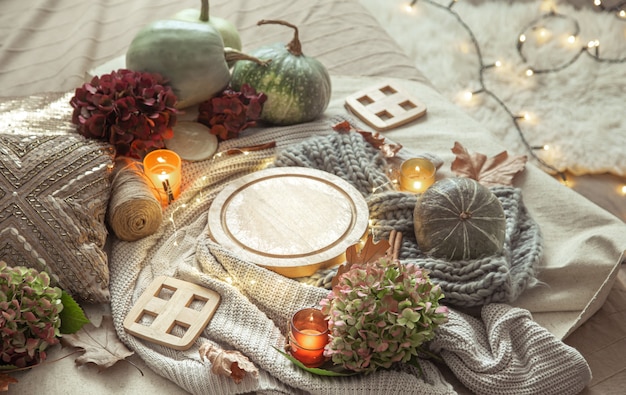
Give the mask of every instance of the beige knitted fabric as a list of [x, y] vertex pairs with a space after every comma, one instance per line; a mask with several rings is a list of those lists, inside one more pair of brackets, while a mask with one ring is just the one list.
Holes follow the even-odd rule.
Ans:
[[[398, 370], [381, 371], [374, 374], [335, 378], [312, 375], [296, 367], [274, 349], [284, 347], [287, 319], [298, 309], [316, 304], [329, 291], [293, 281], [235, 257], [208, 240], [207, 212], [214, 197], [228, 181], [263, 167], [271, 162], [274, 152], [269, 150], [241, 155], [224, 155], [212, 161], [185, 163], [183, 193], [164, 213], [164, 224], [155, 234], [135, 242], [116, 241], [112, 247], [111, 276], [112, 313], [118, 336], [156, 372], [195, 394], [236, 394], [257, 391], [265, 393], [362, 394], [390, 393], [451, 394], [456, 393], [430, 361], [422, 361], [423, 379], [412, 368], [404, 367]], [[149, 283], [158, 275], [169, 275], [200, 284], [221, 293], [221, 302], [209, 325], [192, 348], [183, 352], [144, 341], [127, 334], [122, 325], [124, 317]], [[247, 377], [238, 385], [228, 378], [211, 374], [209, 363], [199, 361], [198, 346], [210, 341], [225, 349], [237, 349], [247, 356], [261, 370], [258, 378]], [[251, 130], [249, 136], [221, 144], [220, 151], [275, 141], [280, 148], [317, 134], [335, 133], [330, 127], [341, 119], [328, 118], [323, 121], [291, 127]]]
[[489, 304], [482, 308], [480, 319], [452, 310], [449, 315], [449, 322], [439, 328], [435, 339], [431, 344], [431, 350], [440, 354], [458, 379], [477, 394], [558, 395], [578, 394], [591, 381], [591, 371], [586, 361], [578, 351], [560, 341], [544, 328], [533, 321], [530, 313], [526, 310], [502, 304]]

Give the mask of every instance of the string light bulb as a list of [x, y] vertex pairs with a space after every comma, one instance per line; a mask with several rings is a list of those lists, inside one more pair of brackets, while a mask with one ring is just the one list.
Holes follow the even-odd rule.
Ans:
[[521, 34], [519, 37], [519, 42], [522, 43], [526, 41], [526, 36], [525, 34]]
[[597, 40], [593, 40], [589, 41], [587, 45], [589, 47], [587, 48], [592, 48], [600, 46], [599, 45], [599, 41]]
[[596, 39], [596, 40], [589, 41], [587, 46], [589, 50], [593, 48], [595, 50], [594, 53], [596, 58], [599, 57], [599, 44], [600, 46], [599, 40]]
[[571, 35], [567, 38], [567, 42], [571, 44], [574, 44], [577, 40], [576, 36], [575, 35]]
[[528, 68], [525, 72], [526, 76], [530, 77], [534, 75], [534, 70], [532, 68]]
[[626, 11], [624, 10], [620, 10], [618, 14], [619, 17], [622, 18], [626, 18]]
[[472, 91], [465, 91], [463, 94], [463, 98], [467, 101], [471, 101], [474, 95], [480, 93], [481, 93], [485, 90], [483, 89], [478, 89], [480, 90]]
[[621, 190], [622, 195], [626, 196], [626, 185], [622, 185]]
[[488, 64], [490, 65], [483, 66], [483, 68], [490, 68], [494, 67], [498, 68], [502, 66], [502, 62], [500, 60], [496, 60], [493, 64]]
[[417, 2], [417, 0], [412, 0], [410, 3], [406, 4], [406, 6], [404, 8], [406, 12], [410, 13], [414, 11], [414, 7]]

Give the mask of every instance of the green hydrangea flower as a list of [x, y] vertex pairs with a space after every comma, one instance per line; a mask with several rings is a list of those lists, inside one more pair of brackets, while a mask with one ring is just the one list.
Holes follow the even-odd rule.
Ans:
[[9, 267], [5, 262], [0, 261], [0, 333], [2, 344], [0, 356], [0, 364], [14, 366], [18, 368], [35, 365], [46, 359], [46, 349], [50, 346], [59, 343], [61, 321], [59, 314], [63, 308], [62, 299], [62, 290], [56, 287], [50, 287], [50, 279], [47, 273], [24, 267]]
[[351, 371], [370, 373], [380, 368], [388, 368], [396, 362], [407, 362], [418, 355], [419, 348], [424, 343], [434, 338], [436, 328], [447, 321], [448, 308], [439, 304], [439, 300], [444, 296], [439, 286], [432, 283], [426, 272], [414, 264], [404, 264], [393, 259], [381, 258], [379, 260], [362, 264], [353, 264], [349, 270], [340, 276], [338, 283], [324, 300], [320, 302], [322, 312], [329, 317], [330, 341], [325, 350], [325, 355], [335, 363]]

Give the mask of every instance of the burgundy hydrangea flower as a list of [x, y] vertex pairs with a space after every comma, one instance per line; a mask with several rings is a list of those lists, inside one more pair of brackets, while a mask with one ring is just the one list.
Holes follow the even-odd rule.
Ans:
[[117, 156], [127, 156], [141, 159], [148, 151], [165, 147], [164, 141], [173, 136], [172, 128], [176, 122], [177, 111], [174, 107], [177, 98], [162, 76], [158, 74], [121, 69], [108, 74], [94, 77], [91, 81], [76, 89], [75, 94], [70, 103], [73, 108], [72, 122], [78, 126], [78, 132], [86, 137], [107, 141], [115, 146]]
[[256, 125], [256, 122], [260, 117], [267, 96], [261, 92], [257, 93], [255, 89], [248, 84], [244, 84], [239, 92], [228, 88], [216, 96], [200, 104], [198, 110], [199, 110], [198, 121], [210, 128], [210, 133], [216, 135], [221, 140], [225, 140], [238, 137], [240, 132], [249, 127]]

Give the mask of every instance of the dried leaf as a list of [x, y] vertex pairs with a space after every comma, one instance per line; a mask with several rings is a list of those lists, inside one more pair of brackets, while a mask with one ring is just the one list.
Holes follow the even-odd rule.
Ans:
[[347, 133], [351, 131], [352, 129], [352, 127], [349, 122], [344, 120], [344, 121], [338, 123], [333, 126], [333, 130], [334, 130], [340, 133]]
[[452, 152], [456, 155], [456, 159], [451, 163], [451, 170], [459, 176], [474, 179], [483, 185], [488, 187], [497, 186], [508, 186], [512, 185], [513, 178], [520, 172], [524, 170], [527, 160], [527, 156], [517, 156], [509, 157], [507, 151], [504, 151], [491, 158], [479, 153], [470, 154], [459, 142], [455, 142]]
[[211, 371], [214, 374], [223, 375], [232, 378], [235, 383], [239, 384], [248, 373], [255, 377], [258, 377], [258, 369], [246, 356], [235, 350], [224, 350], [210, 343], [204, 343], [199, 350], [200, 357], [203, 362], [205, 358], [212, 364]]
[[0, 392], [5, 392], [9, 390], [9, 385], [12, 384], [18, 383], [18, 380], [13, 377], [3, 373], [1, 374], [0, 375]]
[[331, 284], [333, 288], [336, 285], [341, 275], [349, 270], [353, 264], [357, 263], [361, 264], [373, 261], [388, 254], [390, 250], [390, 243], [386, 240], [381, 240], [375, 244], [371, 235], [368, 235], [366, 242], [362, 246], [359, 244], [352, 245], [346, 249], [346, 263], [338, 267], [337, 273], [333, 278]]
[[84, 349], [84, 354], [77, 358], [75, 361], [78, 366], [88, 363], [95, 363], [101, 370], [109, 367], [133, 354], [117, 337], [113, 324], [111, 315], [103, 315], [101, 324], [98, 328], [91, 323], [84, 325], [80, 331], [70, 335], [63, 335], [62, 340], [63, 344]]
[[367, 142], [375, 148], [381, 151], [383, 155], [388, 158], [393, 157], [402, 149], [402, 145], [398, 144], [385, 143], [385, 138], [383, 137], [377, 132], [372, 133], [364, 130], [354, 128], [348, 121], [343, 121], [333, 125], [333, 130], [334, 130], [340, 133], [348, 133], [352, 131], [361, 134], [365, 140]]

